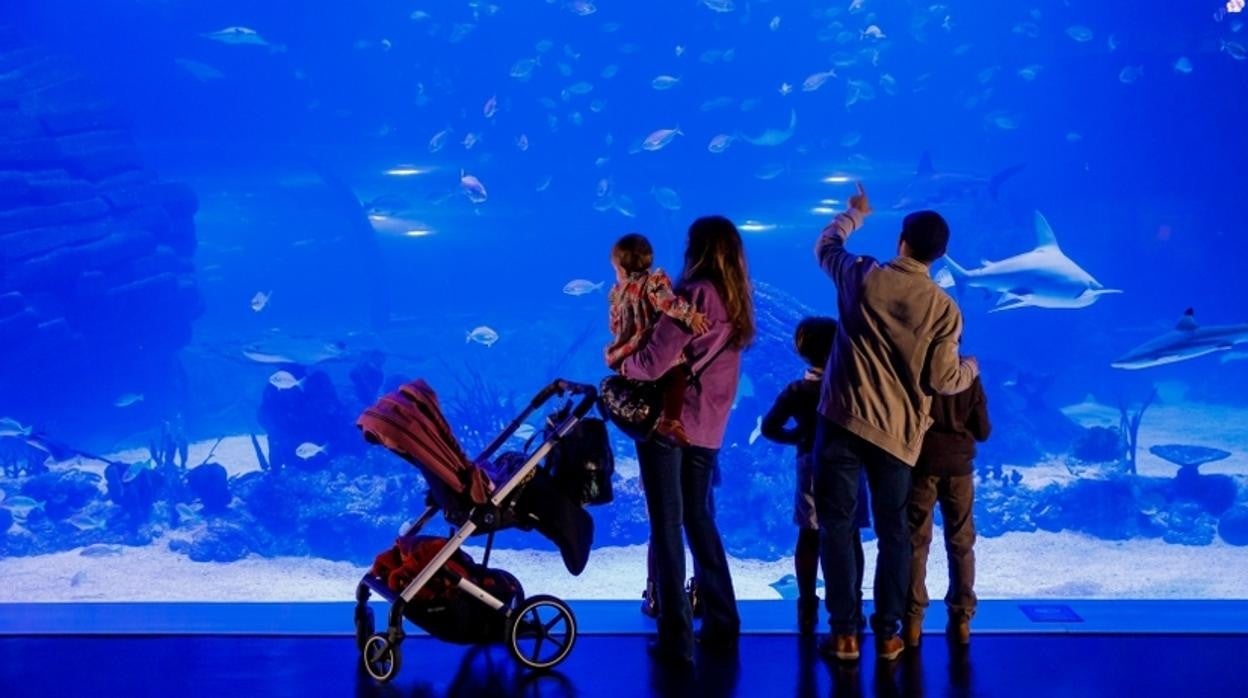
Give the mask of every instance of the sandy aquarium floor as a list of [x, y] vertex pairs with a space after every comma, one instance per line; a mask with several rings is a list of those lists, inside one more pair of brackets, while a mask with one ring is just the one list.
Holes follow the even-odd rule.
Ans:
[[[80, 550], [0, 561], [0, 602], [115, 601], [349, 601], [364, 569], [348, 563], [302, 558], [249, 558], [233, 563], [198, 563], [168, 549], [169, 537], [143, 547], [123, 547], [115, 554], [102, 557], [84, 556]], [[1157, 540], [1106, 541], [1071, 532], [1035, 532], [980, 539], [977, 544], [977, 590], [982, 598], [1248, 598], [1243, 565], [1227, 563], [1244, 557], [1244, 551], [1219, 541], [1204, 547], [1173, 545]], [[516, 573], [529, 593], [552, 593], [571, 599], [637, 599], [645, 579], [645, 546], [620, 546], [595, 549], [585, 572], [577, 578], [567, 573], [557, 553], [527, 550], [496, 550], [490, 564]], [[1147, 453], [1149, 446], [1166, 443], [1206, 445], [1232, 451], [1231, 458], [1202, 467], [1202, 472], [1248, 475], [1248, 410], [1187, 404], [1155, 407], [1146, 414], [1141, 430], [1139, 469], [1144, 476], [1169, 477], [1177, 468]], [[731, 559], [735, 587], [741, 599], [773, 599], [781, 596], [771, 585], [792, 571], [792, 560]], [[1033, 487], [1101, 474], [1055, 460], [1026, 468], [1023, 485]], [[212, 456], [234, 475], [258, 468], [250, 441], [246, 436], [223, 440]], [[1086, 403], [1067, 411], [1085, 425], [1117, 421], [1117, 409]], [[937, 550], [929, 562], [929, 589], [939, 597], [947, 578], [945, 559]], [[190, 454], [191, 463], [203, 461], [213, 443], [193, 444]], [[869, 587], [874, 565], [874, 543], [868, 543], [866, 580]], [[145, 458], [145, 452], [116, 454], [118, 460]], [[59, 467], [97, 467], [86, 463], [65, 463]], [[467, 551], [479, 560], [482, 549], [470, 546]]]

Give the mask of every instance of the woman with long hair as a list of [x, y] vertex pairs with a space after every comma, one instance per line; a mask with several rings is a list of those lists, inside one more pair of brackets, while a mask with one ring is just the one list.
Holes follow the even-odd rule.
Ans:
[[660, 659], [691, 663], [694, 643], [692, 609], [683, 588], [686, 573], [682, 532], [687, 539], [697, 570], [698, 589], [704, 613], [699, 640], [704, 647], [730, 648], [736, 645], [740, 630], [740, 620], [726, 555], [714, 517], [712, 482], [740, 375], [741, 352], [753, 341], [755, 330], [752, 296], [742, 239], [736, 226], [726, 218], [715, 216], [697, 219], [689, 228], [683, 270], [677, 289], [708, 319], [709, 331], [696, 336], [680, 323], [664, 316], [639, 350], [622, 363], [621, 374], [639, 380], [658, 380], [682, 355], [699, 373], [686, 389], [681, 417], [690, 446], [677, 446], [655, 438], [636, 442], [649, 519], [658, 601], [658, 641], [651, 646], [651, 653]]

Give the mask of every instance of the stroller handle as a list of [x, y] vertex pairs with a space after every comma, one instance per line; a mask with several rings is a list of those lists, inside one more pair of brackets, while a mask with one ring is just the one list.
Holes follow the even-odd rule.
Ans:
[[530, 416], [551, 399], [557, 396], [569, 395], [580, 396], [579, 400], [573, 408], [570, 418], [564, 421], [555, 435], [555, 439], [562, 438], [577, 422], [586, 417], [596, 404], [598, 391], [596, 386], [560, 379], [556, 379], [537, 394], [522, 413], [512, 421], [473, 462], [480, 462], [490, 459]]

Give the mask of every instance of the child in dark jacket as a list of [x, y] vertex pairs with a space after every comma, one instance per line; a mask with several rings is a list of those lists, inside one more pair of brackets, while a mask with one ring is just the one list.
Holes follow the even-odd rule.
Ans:
[[929, 601], [926, 585], [926, 566], [933, 535], [933, 514], [937, 502], [941, 509], [945, 550], [948, 560], [949, 584], [945, 600], [948, 612], [947, 636], [952, 643], [964, 645], [969, 643], [969, 623], [976, 609], [977, 598], [974, 592], [975, 561], [973, 548], [976, 536], [973, 520], [973, 460], [976, 454], [976, 443], [986, 441], [991, 430], [987, 409], [987, 402], [980, 378], [976, 379], [966, 391], [952, 396], [936, 396], [932, 401], [931, 416], [934, 422], [925, 436], [920, 456], [913, 473], [909, 515], [912, 545], [911, 583], [904, 632], [906, 643], [913, 648], [920, 645], [923, 620]]
[[[796, 351], [809, 365], [803, 378], [792, 382], [783, 390], [761, 423], [761, 434], [770, 441], [797, 446], [797, 472], [794, 521], [799, 528], [794, 560], [798, 589], [798, 626], [803, 635], [813, 633], [817, 623], [819, 599], [816, 593], [816, 583], [819, 566], [820, 536], [814, 501], [814, 465], [812, 455], [823, 371], [828, 359], [838, 327], [834, 318], [812, 317], [800, 321], [795, 333]], [[860, 478], [857, 523], [859, 528], [870, 527], [865, 479]], [[856, 554], [860, 579], [864, 568], [861, 537], [857, 541]], [[791, 427], [786, 425], [791, 421], [795, 424]]]

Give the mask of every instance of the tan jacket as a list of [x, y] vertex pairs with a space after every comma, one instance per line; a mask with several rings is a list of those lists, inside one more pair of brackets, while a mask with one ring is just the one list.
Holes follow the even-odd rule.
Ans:
[[925, 434], [932, 421], [929, 415], [932, 394], [956, 395], [969, 387], [977, 374], [975, 367], [959, 358], [959, 343], [963, 325], [960, 311], [951, 298], [931, 280], [929, 267], [915, 260], [901, 256], [883, 265], [871, 257], [853, 255], [845, 249], [845, 240], [864, 223], [862, 215], [853, 210], [838, 215], [822, 232], [815, 249], [820, 266], [837, 283], [840, 324], [824, 378], [819, 410], [825, 417], [911, 466], [917, 461]]

